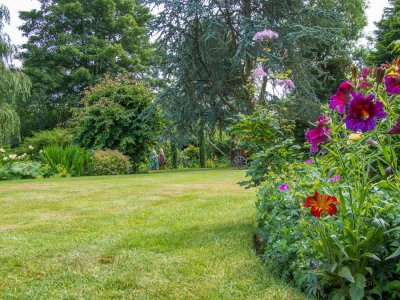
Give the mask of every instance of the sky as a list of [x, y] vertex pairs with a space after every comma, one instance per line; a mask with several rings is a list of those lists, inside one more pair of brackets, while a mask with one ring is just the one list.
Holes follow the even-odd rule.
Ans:
[[[11, 19], [11, 24], [6, 26], [5, 27], [5, 32], [10, 36], [12, 43], [16, 45], [20, 45], [24, 43], [26, 39], [18, 29], [18, 28], [22, 23], [18, 16], [18, 11], [36, 9], [40, 8], [40, 3], [36, 0], [0, 0], [0, 4], [7, 6], [10, 11]], [[368, 26], [364, 30], [364, 36], [371, 35], [375, 29], [374, 22], [380, 21], [383, 11], [384, 7], [387, 6], [388, 2], [387, 0], [369, 0], [369, 7], [367, 11], [368, 22]]]

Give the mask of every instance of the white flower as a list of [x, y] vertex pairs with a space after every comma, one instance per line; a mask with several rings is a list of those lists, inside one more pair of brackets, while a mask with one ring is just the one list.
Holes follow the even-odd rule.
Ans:
[[41, 150], [38, 152], [42, 153], [45, 151]]
[[34, 150], [34, 147], [31, 145], [30, 144], [28, 148], [31, 150]]
[[0, 153], [5, 153], [5, 149], [1, 148], [0, 149]]
[[3, 161], [7, 161], [8, 159], [9, 158], [5, 157], [4, 156]]
[[18, 157], [17, 156], [16, 154], [10, 154], [9, 157], [9, 159], [14, 160]]

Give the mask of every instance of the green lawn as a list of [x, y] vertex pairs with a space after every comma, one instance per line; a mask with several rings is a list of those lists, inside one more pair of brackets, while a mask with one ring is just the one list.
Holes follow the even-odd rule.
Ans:
[[246, 191], [235, 184], [244, 177], [244, 171], [224, 170], [201, 170], [167, 172], [125, 176], [70, 178], [0, 182], [0, 299], [221, 299], [303, 299], [302, 295], [270, 275], [252, 249], [252, 234], [254, 226], [254, 213], [255, 190]]

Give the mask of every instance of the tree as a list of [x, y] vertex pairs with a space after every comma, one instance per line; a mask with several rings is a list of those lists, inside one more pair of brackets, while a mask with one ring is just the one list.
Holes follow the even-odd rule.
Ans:
[[375, 32], [376, 36], [375, 50], [370, 53], [368, 60], [370, 64], [380, 64], [384, 63], [391, 62], [398, 56], [398, 53], [394, 52], [393, 42], [400, 40], [400, 0], [389, 0], [389, 6], [384, 9], [384, 13], [381, 20], [376, 24], [377, 28]]
[[[366, 24], [364, 10], [366, 0], [337, 1], [333, 0], [315, 1], [293, 0], [242, 0], [226, 1], [214, 0], [201, 2], [190, 0], [148, 0], [148, 4], [155, 5], [160, 10], [153, 22], [153, 32], [158, 34], [160, 47], [165, 49], [164, 71], [172, 83], [159, 98], [164, 100], [164, 110], [174, 125], [179, 128], [176, 132], [195, 132], [202, 128], [211, 131], [217, 127], [225, 127], [229, 118], [240, 112], [249, 113], [254, 109], [252, 101], [257, 96], [256, 102], [266, 105], [272, 101], [279, 100], [268, 87], [279, 79], [292, 78], [297, 88], [284, 96], [292, 96], [292, 110], [296, 118], [302, 119], [306, 122], [317, 114], [320, 101], [327, 99], [331, 89], [329, 85], [337, 83], [332, 75], [345, 77], [344, 67], [348, 59], [352, 41], [356, 40], [362, 27]], [[267, 28], [278, 32], [280, 37], [260, 44], [253, 40], [254, 34]], [[254, 82], [250, 78], [255, 67], [261, 68], [271, 76], [265, 76], [261, 83], [261, 92], [256, 95]], [[203, 135], [199, 132], [199, 141]]]
[[107, 149], [118, 150], [127, 155], [131, 158], [134, 168], [137, 169], [140, 163], [145, 161], [162, 126], [160, 114], [151, 104], [154, 97], [151, 91], [144, 83], [125, 76], [120, 76], [114, 79], [107, 77], [101, 82], [93, 87], [88, 89], [83, 98], [81, 103], [82, 107], [75, 109], [71, 123], [74, 129], [76, 142], [85, 147], [96, 149]]
[[21, 72], [10, 68], [8, 64], [11, 57], [15, 51], [15, 49], [11, 44], [8, 35], [3, 32], [4, 24], [10, 21], [8, 8], [0, 4], [0, 146], [6, 146], [12, 144], [18, 144], [20, 141], [20, 119], [15, 109], [15, 104], [17, 100], [21, 101], [29, 95], [30, 87], [30, 80]]
[[24, 22], [21, 28], [28, 41], [23, 47], [22, 55], [24, 71], [30, 76], [33, 83], [33, 94], [28, 104], [23, 107], [23, 113], [27, 115], [31, 123], [24, 124], [24, 131], [54, 127], [56, 124], [64, 122], [69, 118], [71, 108], [77, 106], [85, 88], [94, 84], [106, 74], [115, 75], [120, 73], [139, 72], [145, 71], [152, 54], [152, 50], [149, 44], [146, 29], [146, 24], [150, 17], [147, 9], [140, 5], [140, 1], [126, 0], [41, 0], [41, 9], [21, 12], [20, 17]]

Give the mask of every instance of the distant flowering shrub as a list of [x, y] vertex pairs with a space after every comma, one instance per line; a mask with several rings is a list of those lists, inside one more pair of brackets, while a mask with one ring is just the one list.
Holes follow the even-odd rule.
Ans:
[[270, 29], [265, 29], [262, 31], [258, 32], [254, 35], [253, 40], [258, 41], [260, 41], [271, 40], [279, 37], [279, 34], [276, 32]]
[[124, 155], [120, 152], [116, 150], [99, 150], [94, 153], [93, 159], [93, 175], [113, 175], [128, 174], [130, 170], [131, 165], [129, 157]]
[[268, 75], [264, 70], [262, 67], [258, 67], [254, 69], [251, 72], [251, 76], [255, 78], [262, 78], [268, 76]]

